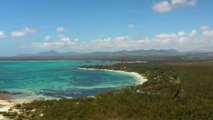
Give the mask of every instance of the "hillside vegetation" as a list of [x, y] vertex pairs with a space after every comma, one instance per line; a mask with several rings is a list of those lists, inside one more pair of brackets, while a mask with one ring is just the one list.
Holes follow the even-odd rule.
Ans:
[[148, 81], [142, 85], [135, 86], [131, 86], [125, 89], [114, 91], [107, 93], [100, 94], [94, 97], [86, 97], [71, 99], [67, 99], [43, 101], [35, 101], [29, 104], [17, 105], [16, 107], [22, 110], [24, 112], [13, 119], [50, 120], [101, 120], [99, 119], [106, 120], [213, 120], [213, 63], [189, 63], [167, 64], [134, 64], [122, 63], [124, 64], [118, 64], [107, 66], [86, 66], [90, 68], [124, 70], [137, 72], [147, 77]]

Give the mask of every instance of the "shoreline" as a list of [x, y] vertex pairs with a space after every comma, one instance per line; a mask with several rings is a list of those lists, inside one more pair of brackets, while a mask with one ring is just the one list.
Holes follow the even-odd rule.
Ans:
[[137, 85], [141, 85], [147, 81], [149, 80], [142, 75], [136, 72], [130, 72], [119, 70], [104, 69], [89, 68], [77, 68], [80, 70], [92, 70], [90, 71], [95, 70], [104, 71], [113, 72], [124, 73], [129, 75], [132, 76], [138, 80], [138, 81]]
[[[1, 112], [0, 116], [0, 120], [6, 120], [8, 119], [3, 116], [3, 114], [7, 112], [14, 106], [17, 104], [14, 100], [13, 98], [9, 98], [7, 99], [0, 99], [0, 114]], [[6, 95], [9, 96], [9, 94]]]
[[[17, 98], [9, 93], [2, 93], [0, 97], [0, 113], [7, 112], [11, 109], [9, 108], [11, 108], [17, 104], [27, 103], [33, 101], [33, 99], [31, 97], [24, 99], [25, 98], [21, 99]], [[84, 70], [96, 70], [103, 71], [114, 72], [127, 74], [133, 77], [137, 80], [136, 85], [141, 85], [148, 80], [146, 79], [148, 78], [146, 78], [142, 75], [136, 72], [130, 72], [119, 70], [103, 69], [87, 68], [79, 68], [77, 69]], [[0, 120], [5, 120], [6, 118], [2, 115], [4, 114], [0, 114]], [[3, 99], [6, 95], [7, 97], [4, 99]]]
[[17, 95], [10, 94], [12, 93], [2, 91], [2, 93], [0, 90], [0, 120], [9, 120], [9, 118], [5, 117], [4, 116], [5, 113], [12, 112], [21, 112], [16, 109], [14, 109], [14, 106], [18, 104], [29, 103], [33, 101], [34, 100], [36, 100], [43, 97], [39, 96], [41, 97], [35, 96], [37, 97], [33, 96], [29, 96]]
[[[0, 92], [0, 112], [3, 112], [9, 110], [9, 108], [13, 106], [14, 104], [12, 96], [9, 92], [1, 91]], [[0, 118], [1, 120], [1, 116], [0, 114]]]

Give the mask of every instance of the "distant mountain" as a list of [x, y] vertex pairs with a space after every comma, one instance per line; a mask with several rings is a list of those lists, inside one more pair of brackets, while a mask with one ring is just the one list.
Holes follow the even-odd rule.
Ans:
[[157, 50], [151, 49], [153, 50], [137, 50], [129, 51], [125, 50], [112, 52], [98, 52], [84, 53], [80, 53], [70, 52], [62, 53], [52, 50], [46, 52], [42, 52], [37, 54], [27, 54], [17, 55], [19, 56], [23, 56], [21, 57], [26, 56], [167, 56], [178, 55], [179, 53], [179, 52], [173, 49], [165, 50]]
[[153, 50], [141, 50], [127, 51], [122, 51], [114, 52], [114, 54], [122, 54], [135, 55], [148, 56], [152, 56], [155, 55], [153, 56], [163, 55], [167, 55], [165, 56], [171, 55], [175, 55], [179, 54], [179, 52], [173, 49], [165, 50], [157, 50], [151, 49]]
[[175, 56], [180, 54], [181, 53], [175, 50], [171, 49], [169, 50], [140, 50], [126, 51], [126, 50], [111, 52], [97, 52], [85, 54], [87, 55], [96, 56], [94, 55], [103, 56]]
[[[51, 51], [43, 52], [39, 53], [34, 56], [60, 56], [62, 54], [58, 52], [53, 50], [49, 50]], [[33, 56], [33, 55], [32, 54], [32, 56]]]
[[119, 61], [128, 60], [155, 60], [160, 61], [158, 60], [165, 61], [169, 59], [174, 61], [183, 60], [187, 61], [194, 60], [213, 60], [213, 52], [180, 52], [176, 50], [172, 49], [166, 50], [158, 50], [152, 49], [150, 50], [135, 50], [129, 51], [125, 50], [112, 52], [96, 52], [86, 53], [68, 52], [64, 52], [66, 53], [59, 52], [52, 50], [46, 52], [42, 52], [37, 54], [24, 54], [12, 57], [0, 57], [0, 60], [121, 60]]

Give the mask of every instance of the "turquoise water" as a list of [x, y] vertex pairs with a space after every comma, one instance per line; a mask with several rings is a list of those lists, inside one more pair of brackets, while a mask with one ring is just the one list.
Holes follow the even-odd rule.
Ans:
[[136, 84], [137, 80], [132, 76], [127, 74], [115, 72], [103, 71], [93, 70], [95, 71], [86, 70], [82, 70], [78, 69], [79, 66], [86, 65], [99, 65], [112, 64], [112, 62], [106, 61], [24, 61], [18, 62], [12, 61], [14, 62], [0, 62], [0, 91], [6, 91], [10, 92], [14, 94], [37, 95], [41, 95], [47, 97], [59, 98], [74, 97], [95, 95], [95, 94], [125, 87], [131, 85]]

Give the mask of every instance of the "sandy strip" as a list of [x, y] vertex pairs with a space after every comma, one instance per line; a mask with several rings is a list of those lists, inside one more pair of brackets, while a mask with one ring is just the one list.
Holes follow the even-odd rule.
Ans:
[[[22, 98], [22, 96], [16, 95], [10, 95], [10, 93], [8, 93], [0, 92], [0, 111], [1, 113], [8, 112], [10, 108], [14, 107], [16, 104], [20, 104], [30, 102], [34, 100], [35, 99]], [[4, 114], [0, 114], [0, 120], [9, 120], [2, 115]]]
[[[12, 101], [6, 100], [0, 100], [0, 112], [8, 112], [10, 108], [14, 106], [16, 103]], [[0, 116], [0, 120], [8, 120], [6, 118], [1, 115]]]
[[4, 100], [0, 100], [0, 112], [4, 112], [9, 110], [10, 108], [11, 107], [15, 105], [16, 103], [12, 101]]
[[[32, 100], [38, 99], [37, 95], [36, 97], [32, 96], [27, 97], [19, 96], [15, 96], [11, 97], [12, 98], [5, 100], [7, 99], [1, 100], [0, 98], [0, 112], [4, 113], [2, 112], [8, 112], [10, 108], [14, 107], [16, 104], [28, 103], [34, 101]], [[0, 115], [0, 120], [10, 120], [6, 118], [1, 114]]]
[[79, 68], [77, 69], [84, 70], [98, 70], [105, 71], [116, 72], [128, 74], [134, 77], [138, 80], [138, 84], [137, 82], [138, 85], [142, 85], [143, 83], [147, 81], [147, 79], [142, 75], [136, 72], [129, 72], [118, 70], [103, 69], [87, 68]]

